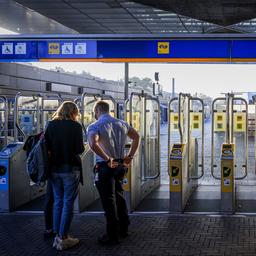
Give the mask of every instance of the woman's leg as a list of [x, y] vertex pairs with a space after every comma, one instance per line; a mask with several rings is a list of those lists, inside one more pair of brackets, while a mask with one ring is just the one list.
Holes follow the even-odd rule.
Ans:
[[78, 171], [73, 171], [69, 173], [62, 173], [64, 192], [63, 207], [60, 226], [59, 233], [60, 236], [65, 238], [68, 235], [73, 215], [73, 210], [74, 202], [77, 196], [78, 192], [78, 188], [80, 176], [80, 172]]
[[51, 181], [53, 186], [54, 200], [53, 221], [53, 229], [56, 234], [59, 234], [60, 232], [60, 227], [61, 219], [63, 208], [64, 187], [63, 185], [62, 174], [60, 173], [52, 173], [51, 177]]

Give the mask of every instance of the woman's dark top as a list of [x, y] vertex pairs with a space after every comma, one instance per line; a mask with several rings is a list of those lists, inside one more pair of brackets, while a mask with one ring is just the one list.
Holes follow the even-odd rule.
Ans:
[[50, 153], [50, 162], [52, 167], [52, 170], [60, 172], [65, 172], [70, 170], [64, 170], [69, 168], [65, 168], [65, 166], [69, 167], [69, 166], [73, 167], [78, 166], [76, 167], [81, 167], [81, 163], [78, 155], [82, 153], [84, 150], [83, 138], [82, 129], [81, 125], [77, 122], [72, 120], [54, 120], [49, 123], [45, 133], [45, 137], [47, 146]]

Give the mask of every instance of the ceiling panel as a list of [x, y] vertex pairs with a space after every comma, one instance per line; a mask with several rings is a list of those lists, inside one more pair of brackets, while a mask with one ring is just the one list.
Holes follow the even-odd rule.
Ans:
[[[61, 24], [66, 27], [72, 28], [72, 31], [86, 34], [92, 33], [96, 34], [103, 33], [127, 33], [131, 31], [134, 33], [154, 33], [157, 31], [160, 33], [174, 32], [181, 33], [216, 33], [225, 31], [237, 31], [241, 33], [255, 33], [256, 26], [246, 20], [256, 17], [256, 0], [248, 0], [244, 1], [240, 0], [162, 0], [137, 0], [133, 1], [119, 0], [18, 0], [16, 1], [20, 4], [24, 6], [17, 9], [12, 7], [10, 11], [19, 19], [24, 18], [24, 13], [33, 13], [37, 12], [51, 19], [47, 22], [55, 22], [55, 24]], [[0, 0], [0, 2], [14, 2], [11, 0]], [[37, 28], [30, 28], [35, 32]], [[40, 33], [43, 26], [40, 24]]]
[[61, 24], [42, 15], [35, 11], [33, 11], [11, 0], [0, 0], [0, 27], [10, 30], [16, 33], [21, 33], [28, 34], [32, 33], [47, 34], [68, 34], [77, 33], [77, 32]]
[[176, 13], [196, 19], [206, 21], [211, 23], [215, 23], [222, 26], [226, 26], [240, 22], [249, 19], [256, 18], [256, 1], [254, 0], [249, 1], [235, 0], [230, 1], [226, 0], [162, 0], [133, 0], [135, 2], [156, 8]]

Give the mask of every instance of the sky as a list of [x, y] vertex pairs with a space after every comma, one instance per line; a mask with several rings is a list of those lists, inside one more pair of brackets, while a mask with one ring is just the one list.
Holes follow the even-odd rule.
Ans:
[[[165, 91], [171, 92], [172, 86], [172, 78], [175, 78], [175, 91], [194, 94], [195, 93], [202, 93], [208, 96], [217, 97], [222, 93], [231, 92], [252, 92], [256, 91], [256, 64], [173, 64], [139, 63], [137, 64], [133, 63], [129, 65], [129, 77], [138, 76], [136, 77], [143, 78], [147, 77], [154, 80], [154, 73], [159, 72], [160, 83]], [[54, 68], [56, 66], [62, 67], [67, 71], [75, 71], [80, 74], [83, 71], [90, 72], [92, 75], [107, 79], [116, 80], [124, 79], [124, 64], [120, 63], [65, 63], [33, 63], [35, 66], [46, 69]], [[0, 34], [18, 34], [11, 31], [1, 28], [0, 29]]]

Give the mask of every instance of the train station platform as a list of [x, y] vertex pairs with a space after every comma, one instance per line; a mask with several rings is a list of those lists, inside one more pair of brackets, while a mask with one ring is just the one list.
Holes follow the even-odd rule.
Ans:
[[156, 215], [148, 214], [132, 214], [131, 218], [130, 235], [118, 245], [109, 247], [103, 246], [97, 244], [97, 237], [103, 234], [105, 229], [105, 220], [103, 214], [79, 214], [74, 217], [71, 230], [72, 234], [80, 239], [80, 246], [63, 252], [58, 252], [52, 248], [52, 241], [43, 239], [44, 222], [42, 214], [31, 214], [13, 213], [0, 215], [0, 256], [59, 255], [89, 255], [93, 256], [100, 255], [177, 255], [247, 255], [255, 255], [256, 251], [256, 216], [251, 216], [235, 215], [231, 216], [209, 215], [178, 215], [160, 214]]

